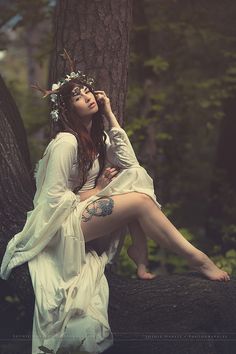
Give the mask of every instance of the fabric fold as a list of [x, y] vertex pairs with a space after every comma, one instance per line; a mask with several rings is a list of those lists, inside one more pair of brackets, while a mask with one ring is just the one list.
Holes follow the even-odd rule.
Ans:
[[140, 165], [137, 159], [134, 151], [127, 134], [123, 128], [119, 127], [113, 127], [107, 132], [105, 132], [108, 140], [107, 147], [107, 159], [113, 164], [121, 168], [127, 168], [136, 166], [140, 166]]
[[[1, 265], [1, 278], [6, 280], [9, 276], [13, 268], [20, 265], [29, 260], [43, 250], [43, 249], [54, 236], [56, 232], [60, 229], [61, 225], [80, 201], [79, 195], [75, 195], [68, 187], [68, 178], [77, 150], [75, 142], [75, 137], [70, 134], [71, 137], [67, 136], [66, 140], [61, 138], [55, 139], [54, 145], [50, 143], [50, 149], [46, 149], [47, 157], [43, 164], [38, 165], [38, 173], [36, 176], [36, 187], [38, 188], [33, 201], [34, 205], [34, 209], [27, 212], [27, 218], [23, 229], [10, 240], [7, 246]], [[45, 185], [44, 189], [41, 187]]]
[[69, 132], [60, 132], [47, 146], [43, 156], [37, 164], [34, 173], [37, 188], [33, 201], [34, 209], [27, 212], [27, 218], [23, 229], [9, 241], [1, 264], [0, 277], [7, 280], [13, 268], [27, 261], [35, 295], [35, 303], [32, 336], [32, 354], [37, 354], [42, 344], [54, 353], [62, 346], [68, 348], [73, 347], [95, 354], [101, 353], [113, 344], [113, 335], [109, 324], [108, 315], [109, 288], [104, 272], [106, 265], [116, 261], [127, 233], [127, 228], [124, 224], [115, 232], [109, 232], [102, 238], [103, 250], [99, 256], [93, 248], [86, 252], [84, 236], [81, 227], [82, 214], [87, 205], [104, 196], [110, 196], [135, 191], [148, 194], [160, 209], [161, 205], [157, 202], [153, 187], [153, 181], [144, 168], [140, 166], [126, 132], [120, 127], [114, 127], [106, 133], [106, 148], [107, 154], [105, 164], [119, 167], [121, 170], [115, 179], [99, 192], [83, 201], [73, 191], [77, 184], [78, 175], [77, 156], [77, 138]]

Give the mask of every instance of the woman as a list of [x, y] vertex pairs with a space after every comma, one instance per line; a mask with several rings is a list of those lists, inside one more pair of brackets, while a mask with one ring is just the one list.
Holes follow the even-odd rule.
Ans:
[[[60, 348], [77, 346], [90, 353], [101, 353], [113, 344], [113, 336], [109, 326], [107, 314], [109, 291], [104, 271], [106, 264], [114, 262], [128, 228], [134, 242], [127, 252], [137, 265], [138, 277], [149, 280], [154, 276], [147, 271], [147, 254], [146, 237], [148, 236], [161, 245], [184, 257], [190, 266], [204, 274], [208, 279], [224, 281], [229, 280], [229, 275], [220, 269], [202, 252], [189, 243], [172, 224], [163, 213], [154, 193], [152, 180], [144, 168], [140, 166], [126, 133], [120, 126], [112, 111], [109, 99], [103, 91], [95, 91], [89, 78], [73, 71], [65, 80], [53, 85], [50, 95], [54, 105], [52, 116], [52, 138], [35, 170], [36, 185], [37, 189], [34, 198], [34, 209], [27, 213], [27, 219], [23, 230], [14, 236], [8, 244], [1, 266], [1, 279], [7, 279], [12, 269], [27, 261], [35, 294], [35, 307], [33, 323], [32, 354], [38, 353], [39, 348], [43, 346], [55, 352]], [[107, 133], [104, 129], [104, 117], [110, 126]]]

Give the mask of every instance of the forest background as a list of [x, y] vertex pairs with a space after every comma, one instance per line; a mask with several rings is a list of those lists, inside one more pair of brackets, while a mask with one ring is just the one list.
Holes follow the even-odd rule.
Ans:
[[[162, 204], [164, 213], [188, 240], [210, 256], [216, 264], [231, 274], [236, 274], [236, 167], [235, 163], [236, 141], [236, 29], [235, 25], [236, 3], [231, 1], [220, 1], [150, 0], [134, 0], [133, 13], [133, 21], [130, 40], [131, 49], [128, 76], [128, 92], [123, 126], [129, 136], [139, 161], [153, 178], [157, 200]], [[17, 105], [22, 117], [27, 134], [33, 167], [41, 156], [48, 142], [49, 126], [49, 102], [43, 99], [29, 86], [37, 81], [41, 87], [48, 87], [48, 70], [52, 45], [52, 17], [56, 1], [45, 0], [17, 1], [0, 1], [0, 72]], [[170, 251], [157, 247], [151, 239], [148, 240], [150, 269], [158, 274], [171, 274], [188, 270], [186, 261]], [[135, 277], [135, 267], [125, 253], [131, 239], [127, 236], [120, 258], [118, 272], [126, 276]], [[5, 301], [18, 302], [17, 298], [7, 296]]]

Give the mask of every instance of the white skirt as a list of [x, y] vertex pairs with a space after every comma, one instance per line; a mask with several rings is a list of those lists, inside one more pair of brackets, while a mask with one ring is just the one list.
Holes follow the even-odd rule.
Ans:
[[[103, 196], [110, 196], [133, 192], [138, 192], [148, 194], [161, 210], [161, 205], [157, 202], [153, 186], [153, 180], [142, 166], [136, 166], [123, 170], [101, 191], [78, 204], [64, 222], [55, 236], [40, 253], [28, 262], [31, 277], [35, 294], [35, 307], [33, 323], [32, 344], [32, 354], [39, 353], [39, 346], [44, 346], [56, 352], [60, 347], [72, 348], [79, 347], [81, 351], [95, 354], [103, 352], [113, 344], [113, 337], [108, 320], [109, 287], [104, 272], [106, 264], [113, 263], [118, 255], [123, 243], [127, 230], [125, 225], [115, 232], [111, 233], [105, 238], [109, 240], [108, 247], [100, 255], [94, 250], [87, 251], [81, 225], [81, 219], [83, 212], [87, 205]], [[80, 273], [78, 273], [79, 261], [84, 254], [86, 259]]]

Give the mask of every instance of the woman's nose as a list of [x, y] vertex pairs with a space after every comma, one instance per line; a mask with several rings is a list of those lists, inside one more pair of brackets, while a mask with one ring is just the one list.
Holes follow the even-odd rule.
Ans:
[[89, 94], [86, 94], [85, 92], [84, 97], [86, 102], [87, 102], [91, 99], [90, 98]]

